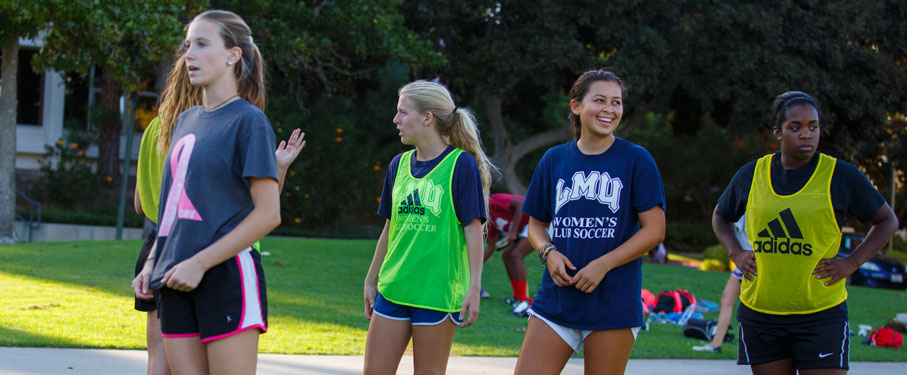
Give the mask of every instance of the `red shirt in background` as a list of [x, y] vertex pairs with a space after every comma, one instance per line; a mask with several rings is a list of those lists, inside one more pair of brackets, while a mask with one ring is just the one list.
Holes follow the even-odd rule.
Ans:
[[[509, 232], [511, 228], [511, 222], [513, 221], [514, 211], [511, 207], [511, 201], [516, 200], [521, 207], [525, 197], [503, 193], [497, 193], [491, 195], [489, 199], [489, 209], [490, 213], [489, 218], [491, 223], [488, 227], [488, 238], [493, 239], [503, 232]], [[528, 224], [529, 220], [529, 215], [524, 214], [521, 219], [517, 232], [521, 232]]]

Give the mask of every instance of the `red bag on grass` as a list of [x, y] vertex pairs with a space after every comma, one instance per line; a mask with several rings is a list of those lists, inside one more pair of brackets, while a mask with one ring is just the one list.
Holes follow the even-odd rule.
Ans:
[[654, 307], [652, 311], [656, 313], [681, 313], [685, 311], [687, 307], [692, 305], [695, 312], [696, 298], [686, 290], [682, 289], [677, 289], [673, 291], [666, 291], [659, 294]]
[[656, 298], [650, 291], [646, 289], [641, 289], [641, 301], [643, 306], [643, 310], [644, 314], [649, 313], [650, 308], [654, 306], [656, 302]]
[[886, 328], [880, 328], [870, 333], [869, 338], [871, 345], [876, 346], [885, 346], [900, 349], [903, 343], [903, 338], [901, 334], [890, 328], [884, 327]]

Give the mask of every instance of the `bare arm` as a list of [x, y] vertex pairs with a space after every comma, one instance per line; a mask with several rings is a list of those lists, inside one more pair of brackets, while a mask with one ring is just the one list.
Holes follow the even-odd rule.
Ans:
[[752, 251], [747, 251], [742, 248], [735, 234], [734, 223], [727, 220], [718, 213], [718, 207], [716, 206], [713, 212], [712, 221], [713, 230], [718, 240], [728, 253], [729, 257], [735, 264], [749, 281], [754, 281], [753, 276], [758, 276], [755, 255]]
[[483, 262], [483, 250], [482, 246], [483, 236], [483, 230], [480, 218], [475, 218], [469, 224], [464, 227], [464, 232], [467, 248], [470, 276], [470, 283], [469, 288], [463, 302], [461, 312], [461, 318], [465, 316], [466, 311], [470, 311], [468, 317], [463, 320], [459, 327], [466, 327], [473, 324], [478, 317], [479, 312], [481, 281]]
[[134, 206], [135, 212], [139, 215], [144, 215], [138, 190], [138, 185], [136, 185], [134, 192]]
[[387, 252], [389, 229], [389, 220], [386, 220], [385, 224], [376, 246], [372, 261], [365, 279], [364, 286], [365, 315], [367, 319], [371, 319], [374, 308], [374, 304], [377, 297], [377, 287], [379, 271]]
[[278, 178], [278, 190], [283, 191], [285, 179], [289, 167], [297, 157], [306, 143], [304, 140], [305, 133], [301, 132], [301, 130], [297, 128], [292, 133], [290, 137], [287, 141], [281, 141], [275, 152], [275, 156], [277, 164]]
[[150, 279], [153, 266], [153, 260], [155, 259], [158, 245], [158, 242], [156, 238], [147, 257], [144, 262], [144, 265], [142, 270], [134, 279], [131, 284], [135, 293], [136, 297], [143, 299], [150, 299], [154, 295], [149, 291], [150, 287]]
[[191, 291], [197, 286], [205, 272], [212, 267], [236, 255], [256, 242], [269, 233], [280, 224], [280, 211], [279, 194], [277, 181], [270, 178], [250, 178], [250, 191], [254, 206], [253, 210], [232, 230], [223, 237], [190, 258], [176, 265], [165, 274], [162, 283], [175, 290], [182, 291]]
[[874, 256], [892, 236], [899, 226], [898, 219], [889, 205], [885, 202], [879, 209], [876, 215], [871, 221], [872, 225], [863, 242], [846, 258], [833, 257], [820, 260], [813, 273], [817, 279], [830, 278], [824, 285], [829, 286], [845, 278], [854, 272], [864, 263]]
[[[573, 279], [566, 273], [566, 267], [575, 270], [576, 268], [567, 257], [556, 249], [548, 252], [546, 267], [555, 284], [560, 287], [565, 287], [573, 284]], [[547, 231], [549, 224], [538, 220], [531, 216], [528, 226], [529, 241], [534, 250], [537, 252], [547, 243], [552, 242]]]
[[625, 264], [640, 257], [663, 240], [665, 233], [665, 215], [661, 206], [657, 206], [639, 214], [640, 229], [627, 240], [611, 251], [594, 260], [577, 272], [573, 278], [573, 282], [576, 288], [586, 293], [591, 293], [610, 270]]

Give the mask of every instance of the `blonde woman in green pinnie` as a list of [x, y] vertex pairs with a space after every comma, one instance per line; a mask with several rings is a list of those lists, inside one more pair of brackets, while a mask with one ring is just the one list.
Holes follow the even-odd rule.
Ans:
[[448, 90], [440, 84], [426, 81], [414, 81], [402, 87], [394, 120], [403, 144], [414, 146], [412, 150], [397, 155], [388, 166], [378, 213], [387, 219], [364, 284], [365, 315], [370, 321], [365, 351], [364, 374], [395, 374], [408, 343], [412, 337], [415, 373], [444, 373], [456, 328], [472, 325], [478, 317], [483, 256], [483, 228], [486, 217], [491, 165], [482, 148], [474, 116], [468, 109], [456, 107]]

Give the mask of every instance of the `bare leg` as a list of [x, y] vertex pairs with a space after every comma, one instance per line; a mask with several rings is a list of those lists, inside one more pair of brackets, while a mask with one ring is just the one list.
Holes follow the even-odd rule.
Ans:
[[208, 360], [205, 345], [201, 343], [199, 336], [194, 337], [172, 338], [164, 338], [163, 341], [167, 359], [172, 373], [183, 375], [199, 375], [208, 374]]
[[533, 250], [527, 238], [519, 238], [516, 244], [507, 248], [503, 251], [502, 258], [508, 276], [511, 280], [522, 281], [527, 281], [527, 271], [524, 259]]
[[538, 374], [543, 375], [553, 375], [560, 374], [573, 352], [572, 348], [550, 327], [540, 319], [533, 317], [529, 319], [529, 324], [522, 345], [514, 373], [518, 375]]
[[423, 375], [445, 374], [452, 344], [453, 337], [457, 326], [448, 318], [442, 323], [435, 325], [416, 325], [412, 326], [413, 339], [414, 371], [415, 375]]
[[719, 348], [724, 341], [727, 333], [733, 311], [733, 307], [735, 303], [739, 298], [741, 281], [732, 275], [731, 275], [728, 280], [722, 294], [721, 299], [719, 316], [715, 333], [711, 343], [712, 348]]
[[364, 374], [396, 374], [401, 359], [412, 334], [412, 327], [409, 320], [393, 320], [374, 314], [371, 319], [368, 331], [364, 357]]
[[161, 332], [160, 320], [157, 316], [157, 309], [147, 313], [146, 336], [146, 340], [148, 356], [147, 375], [170, 375], [171, 371], [168, 365]]
[[754, 375], [795, 375], [796, 371], [794, 367], [793, 360], [790, 358], [780, 360], [756, 365], [750, 365]]
[[827, 369], [802, 369], [798, 371], [800, 375], [822, 375], [826, 374], [833, 375], [847, 375], [847, 370], [835, 368], [829, 368]]
[[625, 328], [626, 329], [604, 330], [595, 331], [588, 335], [584, 341], [585, 352], [584, 361], [585, 374], [589, 375], [594, 374], [624, 374], [625, 369], [635, 342], [631, 329]]
[[211, 374], [238, 375], [255, 374], [257, 365], [257, 352], [260, 333], [260, 329], [250, 329], [224, 338], [206, 343], [207, 349], [208, 365]]

